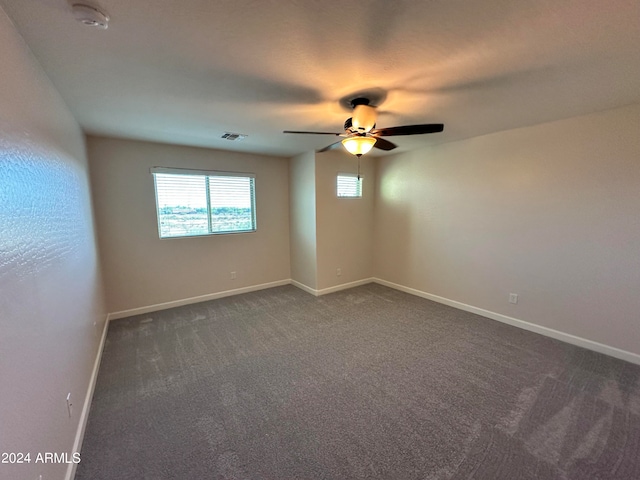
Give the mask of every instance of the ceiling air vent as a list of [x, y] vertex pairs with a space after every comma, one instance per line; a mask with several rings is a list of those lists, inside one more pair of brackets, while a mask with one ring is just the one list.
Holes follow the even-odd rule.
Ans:
[[226, 139], [230, 141], [240, 141], [246, 138], [248, 135], [244, 134], [225, 132], [227, 133], [223, 134], [221, 138]]

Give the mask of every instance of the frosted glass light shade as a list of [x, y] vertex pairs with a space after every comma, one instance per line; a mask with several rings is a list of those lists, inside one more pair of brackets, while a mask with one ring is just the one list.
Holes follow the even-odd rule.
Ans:
[[350, 153], [357, 156], [366, 154], [372, 149], [376, 142], [376, 138], [370, 137], [363, 137], [357, 136], [344, 139], [342, 143], [346, 150]]

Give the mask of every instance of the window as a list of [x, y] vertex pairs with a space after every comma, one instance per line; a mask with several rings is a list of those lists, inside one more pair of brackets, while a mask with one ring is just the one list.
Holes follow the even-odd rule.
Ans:
[[255, 178], [254, 174], [189, 170], [155, 167], [150, 170], [154, 178], [159, 234], [160, 238], [180, 237], [230, 233], [251, 232], [256, 231], [255, 204]]
[[350, 198], [362, 197], [362, 177], [358, 178], [356, 175], [352, 174], [339, 173], [337, 176], [337, 196], [340, 197], [352, 197]]

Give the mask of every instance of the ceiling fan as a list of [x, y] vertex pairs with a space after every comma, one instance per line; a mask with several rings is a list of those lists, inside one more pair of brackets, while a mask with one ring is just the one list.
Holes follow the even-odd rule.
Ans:
[[377, 114], [376, 107], [371, 105], [369, 98], [359, 97], [350, 101], [353, 112], [353, 116], [347, 119], [344, 125], [345, 133], [325, 132], [297, 131], [286, 130], [282, 133], [295, 134], [308, 134], [331, 135], [345, 137], [345, 139], [334, 143], [318, 151], [323, 152], [344, 146], [348, 152], [358, 157], [369, 152], [373, 147], [387, 151], [395, 149], [397, 145], [380, 137], [427, 134], [442, 132], [444, 128], [444, 124], [427, 124], [409, 125], [376, 129], [375, 125]]

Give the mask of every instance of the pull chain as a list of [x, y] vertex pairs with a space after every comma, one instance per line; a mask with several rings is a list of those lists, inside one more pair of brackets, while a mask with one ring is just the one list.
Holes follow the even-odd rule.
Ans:
[[357, 179], [359, 182], [360, 178], [360, 159], [361, 155], [356, 156], [358, 157], [358, 162]]

